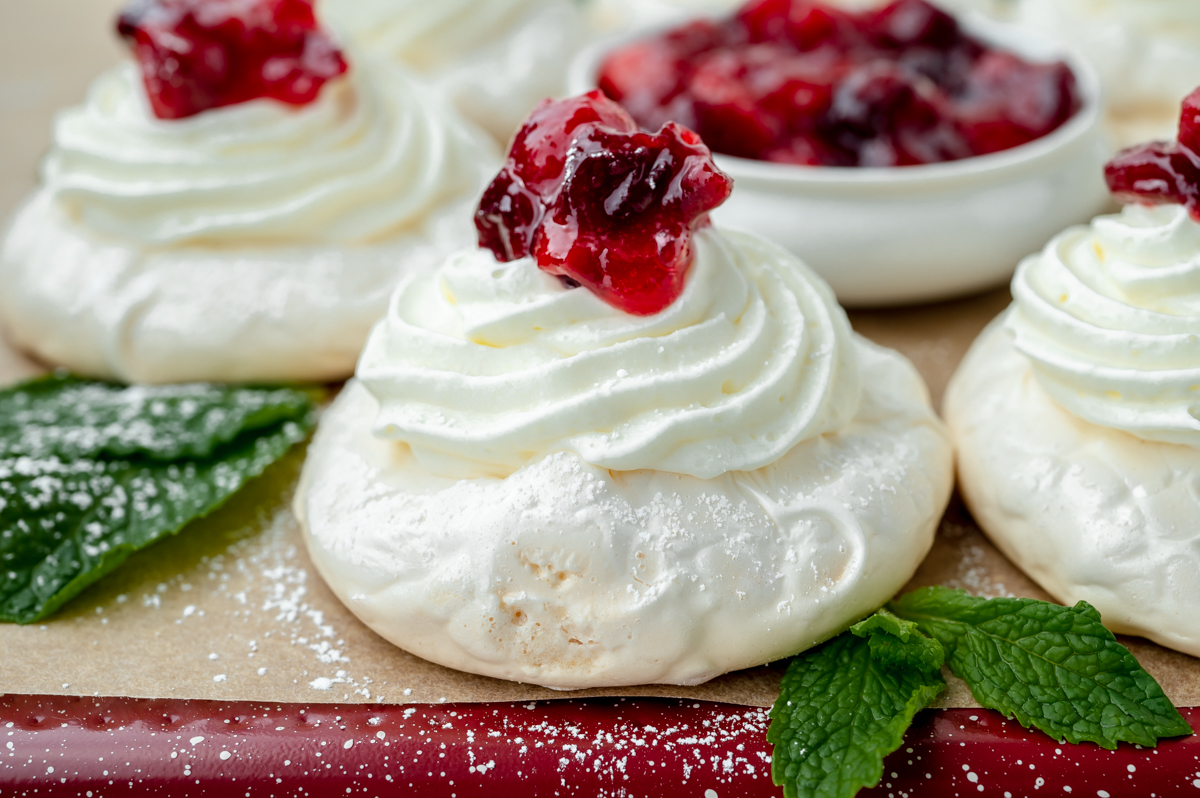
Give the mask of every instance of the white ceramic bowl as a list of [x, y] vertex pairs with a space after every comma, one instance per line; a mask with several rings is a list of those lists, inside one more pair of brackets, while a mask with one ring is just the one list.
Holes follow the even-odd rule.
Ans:
[[[972, 14], [961, 18], [965, 30], [986, 41], [1037, 61], [1064, 59], [1075, 72], [1083, 104], [1078, 114], [1050, 135], [1007, 151], [947, 163], [895, 168], [853, 168], [792, 166], [721, 155], [715, 161], [736, 181], [732, 197], [712, 215], [719, 225], [747, 229], [772, 239], [800, 256], [830, 283], [843, 305], [876, 306], [935, 301], [1005, 283], [1021, 258], [1040, 249], [1056, 232], [1101, 213], [1110, 202], [1102, 171], [1113, 150], [1101, 126], [1101, 86], [1093, 67], [1071, 49], [1039, 32]], [[644, 30], [599, 42], [581, 53], [573, 64], [568, 83], [573, 94], [593, 89], [601, 60], [612, 48], [655, 32]]]

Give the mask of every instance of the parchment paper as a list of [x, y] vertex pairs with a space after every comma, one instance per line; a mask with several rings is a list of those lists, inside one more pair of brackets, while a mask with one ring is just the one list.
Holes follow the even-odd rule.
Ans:
[[[782, 669], [779, 665], [728, 675], [696, 688], [648, 687], [567, 694], [450, 671], [400, 651], [365, 629], [327, 590], [306, 555], [288, 504], [304, 453], [298, 450], [245, 490], [221, 511], [129, 560], [123, 567], [80, 596], [44, 625], [0, 625], [0, 692], [292, 702], [440, 702], [519, 701], [585, 695], [667, 696], [761, 706], [773, 703]], [[2, 0], [0, 8], [0, 211], [6, 215], [34, 184], [36, 161], [49, 141], [49, 122], [56, 107], [79, 101], [92, 77], [121, 54], [109, 35], [115, 0]], [[880, 343], [899, 349], [919, 367], [938, 405], [950, 375], [978, 331], [1008, 303], [1008, 293], [1001, 290], [965, 300], [911, 309], [852, 313], [856, 329]], [[956, 499], [941, 527], [935, 548], [909, 587], [944, 583], [985, 595], [1022, 595], [1047, 598], [986, 541]], [[1142, 641], [1124, 640], [1178, 705], [1200, 705], [1200, 661]], [[38, 368], [0, 343], [0, 385], [37, 372]], [[953, 680], [940, 706], [976, 706], [962, 683]]]
[[[309, 561], [288, 504], [304, 453], [297, 451], [208, 519], [197, 522], [178, 535], [132, 557], [122, 568], [84, 593], [43, 626], [0, 625], [0, 690], [14, 693], [194, 698], [291, 702], [437, 702], [520, 701], [582, 695], [670, 696], [769, 707], [777, 693], [782, 667], [770, 666], [732, 674], [696, 688], [653, 686], [566, 694], [447, 670], [396, 649], [359, 623], [328, 591]], [[918, 309], [852, 314], [857, 327], [879, 342], [899, 348], [918, 364], [937, 397], [976, 332], [1008, 302], [1006, 293], [998, 292], [969, 300]], [[1048, 598], [989, 544], [956, 500], [943, 522], [935, 547], [909, 587], [943, 583], [984, 595], [1021, 595]], [[1125, 640], [1178, 705], [1200, 705], [1200, 662], [1143, 641]], [[32, 373], [35, 366], [0, 347], [0, 379]], [[940, 706], [976, 706], [961, 681], [953, 680]]]

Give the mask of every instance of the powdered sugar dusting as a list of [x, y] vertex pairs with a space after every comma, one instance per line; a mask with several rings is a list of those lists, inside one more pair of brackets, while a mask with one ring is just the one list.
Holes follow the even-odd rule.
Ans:
[[304, 395], [290, 390], [241, 389], [201, 383], [158, 386], [117, 386], [57, 375], [0, 397], [0, 457], [28, 456], [36, 459], [90, 457], [100, 453], [119, 457], [137, 453], [164, 460], [208, 456], [216, 446], [231, 440], [249, 426], [262, 426], [262, 420], [250, 424], [249, 420], [267, 414], [267, 420], [304, 417], [309, 406]]
[[[268, 698], [301, 701], [380, 701], [385, 699], [373, 677], [354, 664], [354, 641], [369, 643], [374, 661], [382, 659], [381, 650], [406, 657], [372, 636], [331, 596], [308, 562], [289, 503], [300, 460], [298, 452], [232, 500], [226, 508], [132, 558], [41, 627], [4, 627], [5, 644], [22, 648], [22, 637], [35, 634], [37, 660], [53, 664], [49, 669], [28, 669], [21, 686], [29, 692], [92, 695], [148, 694], [193, 698]], [[139, 660], [158, 663], [154, 669], [113, 668], [108, 663], [127, 660], [130, 651], [139, 651]], [[397, 686], [397, 699], [405, 688], [412, 700], [426, 699], [420, 686], [410, 683]], [[76, 655], [81, 646], [87, 647], [86, 658]]]
[[1003, 582], [996, 580], [986, 561], [988, 552], [984, 547], [977, 531], [972, 528], [947, 519], [942, 525], [939, 534], [956, 541], [960, 559], [955, 567], [956, 575], [944, 581], [947, 587], [964, 589], [971, 594], [988, 598], [1011, 597], [1015, 595]]
[[[370, 677], [352, 674], [348, 669], [351, 660], [346, 651], [346, 641], [329, 621], [324, 610], [314, 607], [309, 599], [312, 575], [301, 561], [293, 536], [295, 521], [289, 509], [281, 508], [274, 513], [262, 534], [236, 543], [223, 553], [207, 558], [205, 581], [214, 583], [213, 596], [217, 600], [215, 609], [227, 617], [267, 621], [270, 627], [263, 636], [277, 644], [282, 641], [306, 654], [294, 659], [308, 663], [310, 667], [302, 670], [303, 681], [315, 690], [328, 691], [338, 688], [336, 697], [346, 699], [352, 694], [368, 699], [382, 700], [382, 695], [372, 695]], [[259, 641], [251, 638], [244, 656], [248, 659], [260, 657]]]

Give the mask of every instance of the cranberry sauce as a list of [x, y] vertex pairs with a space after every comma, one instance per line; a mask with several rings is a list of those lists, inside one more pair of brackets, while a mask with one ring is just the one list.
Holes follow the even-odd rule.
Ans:
[[475, 217], [480, 245], [492, 251], [501, 262], [532, 255], [541, 269], [588, 288], [611, 305], [634, 315], [651, 315], [664, 309], [680, 295], [692, 258], [691, 233], [708, 223], [708, 212], [720, 205], [731, 193], [732, 181], [715, 167], [709, 150], [696, 134], [674, 123], [667, 123], [656, 133], [643, 132], [625, 110], [596, 91], [572, 99], [542, 101], [515, 136], [504, 167], [485, 192]]
[[318, 26], [310, 0], [133, 0], [118, 17], [117, 30], [131, 48], [140, 65], [153, 113], [160, 119], [180, 119], [210, 109], [268, 97], [296, 106], [314, 101], [323, 83], [345, 72], [348, 66], [332, 40]]
[[1183, 100], [1182, 113], [1177, 142], [1156, 142], [1135, 146], [1122, 151], [1106, 166], [1105, 175], [1109, 188], [1120, 201], [1150, 204], [1183, 204], [1195, 219], [1200, 222], [1200, 88]]
[[671, 119], [697, 131], [714, 151], [753, 159], [805, 165], [887, 167], [950, 161], [1004, 150], [1046, 136], [1069, 120], [1081, 107], [1074, 74], [1064, 62], [1034, 64], [966, 35], [953, 17], [922, 0], [898, 0], [880, 8], [854, 13], [813, 0], [753, 0], [727, 20], [697, 22], [616, 50], [603, 62], [598, 86], [609, 96], [624, 105], [643, 128], [654, 129]]

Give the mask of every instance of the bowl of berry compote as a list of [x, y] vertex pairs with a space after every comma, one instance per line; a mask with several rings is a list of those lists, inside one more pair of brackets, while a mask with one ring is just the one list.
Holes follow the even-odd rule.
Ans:
[[753, 0], [727, 18], [698, 20], [601, 41], [581, 54], [572, 67], [571, 91], [599, 87], [650, 131], [671, 120], [696, 131], [712, 149], [722, 170], [733, 178], [738, 189], [713, 218], [723, 226], [745, 228], [775, 240], [804, 259], [832, 285], [843, 305], [872, 306], [934, 301], [1004, 283], [1022, 257], [1037, 250], [1058, 230], [1101, 212], [1109, 199], [1100, 175], [1111, 150], [1100, 125], [1100, 88], [1093, 69], [1070, 49], [1040, 33], [973, 14], [958, 18], [923, 0], [903, 0], [852, 11], [817, 0]]

